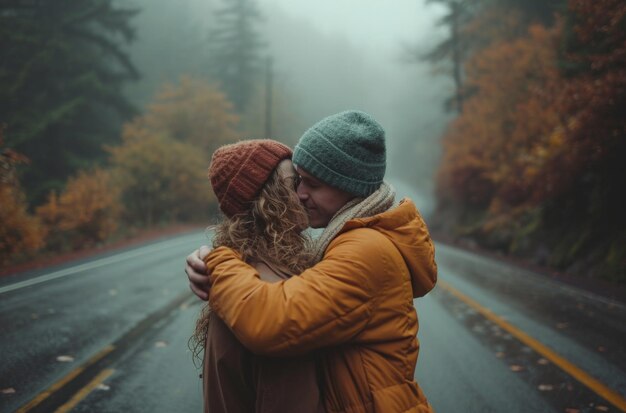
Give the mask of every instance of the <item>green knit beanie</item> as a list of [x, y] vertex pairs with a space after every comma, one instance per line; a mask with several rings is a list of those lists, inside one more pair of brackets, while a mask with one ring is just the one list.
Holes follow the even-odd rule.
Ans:
[[292, 159], [294, 164], [301, 167], [313, 176], [330, 185], [357, 196], [366, 197], [378, 189], [383, 181], [386, 165], [385, 133], [381, 125], [368, 114], [360, 111], [350, 110], [326, 117], [314, 125], [303, 134], [295, 148]]

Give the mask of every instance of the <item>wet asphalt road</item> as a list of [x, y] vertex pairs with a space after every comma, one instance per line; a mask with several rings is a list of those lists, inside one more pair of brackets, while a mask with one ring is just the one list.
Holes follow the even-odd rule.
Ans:
[[[201, 407], [201, 390], [197, 373], [193, 365], [187, 345], [200, 304], [192, 299], [183, 270], [185, 255], [207, 241], [204, 234], [199, 232], [81, 263], [87, 268], [83, 269], [72, 265], [0, 280], [0, 323], [2, 330], [0, 349], [2, 360], [0, 368], [0, 389], [14, 389], [14, 393], [0, 394], [0, 412], [11, 412], [22, 406], [107, 350], [112, 344], [116, 348], [101, 357], [106, 362], [96, 370], [112, 369], [113, 373], [104, 381], [111, 389], [101, 386], [91, 392], [73, 411], [97, 412], [144, 411], [198, 411]], [[57, 279], [6, 292], [1, 289], [23, 280], [36, 280], [43, 275], [70, 269], [70, 274]], [[55, 411], [44, 403], [53, 397], [48, 396], [34, 411]], [[94, 378], [92, 374], [79, 381], [78, 391]], [[78, 392], [55, 391], [66, 399]], [[67, 356], [64, 361], [58, 361], [59, 356]], [[153, 319], [142, 325], [152, 315]]]
[[[28, 411], [121, 412], [201, 412], [202, 386], [187, 344], [202, 303], [190, 295], [183, 270], [184, 257], [207, 239], [199, 232], [79, 262], [0, 279], [0, 412]], [[626, 395], [626, 356], [623, 344], [626, 333], [626, 306], [496, 261], [439, 244], [436, 249], [441, 282], [426, 298], [415, 300], [420, 318], [421, 351], [416, 376], [437, 412], [617, 412]]]

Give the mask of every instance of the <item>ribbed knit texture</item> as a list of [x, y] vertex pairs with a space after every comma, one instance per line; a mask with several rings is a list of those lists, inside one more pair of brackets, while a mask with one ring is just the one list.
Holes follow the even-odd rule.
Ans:
[[293, 156], [294, 163], [325, 183], [360, 197], [366, 197], [378, 189], [383, 181], [386, 165], [385, 133], [381, 125], [368, 114], [360, 111], [351, 110], [332, 115], [323, 119], [311, 127], [303, 134], [295, 148]]
[[213, 154], [208, 174], [213, 190], [218, 200], [221, 211], [230, 218], [237, 214], [245, 212], [250, 202], [254, 200], [273, 171], [282, 160], [291, 158], [292, 152], [290, 148], [275, 140], [247, 140], [218, 148]]
[[313, 253], [314, 257], [313, 262], [317, 262], [321, 261], [329, 244], [349, 220], [360, 218], [367, 218], [384, 212], [390, 209], [393, 205], [395, 201], [395, 188], [384, 180], [377, 190], [364, 199], [362, 198], [356, 198], [350, 201], [335, 213], [327, 226], [315, 241]]

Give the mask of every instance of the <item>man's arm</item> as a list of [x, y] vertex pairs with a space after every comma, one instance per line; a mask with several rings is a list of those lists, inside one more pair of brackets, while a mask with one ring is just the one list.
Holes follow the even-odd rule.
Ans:
[[185, 272], [188, 276], [190, 288], [194, 294], [204, 301], [207, 301], [209, 296], [208, 292], [210, 287], [210, 280], [208, 276], [206, 265], [204, 259], [212, 250], [208, 247], [204, 245], [187, 256], [186, 263]]
[[213, 251], [206, 260], [211, 279], [210, 300], [211, 307], [228, 325], [243, 345], [258, 354], [281, 356], [303, 354], [319, 348], [339, 345], [353, 338], [367, 325], [371, 313], [377, 304], [378, 293], [384, 288], [384, 275], [389, 273], [381, 242], [389, 242], [375, 230], [352, 230], [350, 236], [339, 238], [332, 243], [324, 260], [300, 275], [281, 282], [272, 284], [261, 281], [256, 270], [239, 259], [239, 255], [231, 249], [221, 247]]

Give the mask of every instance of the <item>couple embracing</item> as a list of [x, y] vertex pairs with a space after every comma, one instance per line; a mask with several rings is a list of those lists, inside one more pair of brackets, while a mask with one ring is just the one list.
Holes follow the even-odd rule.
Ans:
[[[426, 224], [409, 198], [396, 203], [394, 189], [383, 179], [386, 167], [385, 132], [378, 122], [362, 111], [347, 111], [324, 118], [305, 132], [293, 150], [274, 140], [251, 140], [221, 147], [213, 155], [208, 175], [225, 220], [214, 229], [213, 249], [204, 247], [188, 255], [186, 270], [193, 292], [209, 303], [197, 323], [195, 338], [204, 351], [203, 376], [206, 412], [433, 412], [414, 377], [419, 348], [418, 321], [413, 299], [425, 295], [435, 286], [437, 275], [433, 246]], [[312, 241], [305, 230], [307, 226], [325, 229]]]

